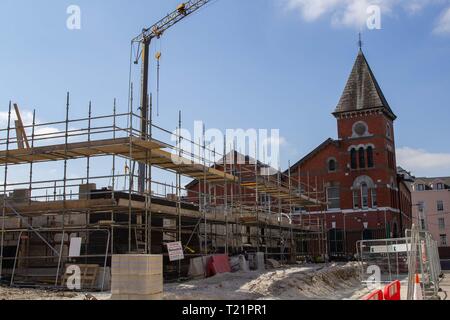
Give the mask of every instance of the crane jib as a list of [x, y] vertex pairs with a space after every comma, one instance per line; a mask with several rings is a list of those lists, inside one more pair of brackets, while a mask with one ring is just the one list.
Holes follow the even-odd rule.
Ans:
[[153, 38], [157, 38], [161, 37], [163, 33], [171, 27], [176, 24], [183, 19], [196, 11], [205, 5], [213, 0], [192, 0], [185, 3], [180, 4], [175, 10], [149, 28], [144, 29], [140, 35], [133, 39], [133, 42], [142, 42], [149, 41]]
[[[151, 130], [148, 132], [149, 126], [149, 101], [148, 94], [149, 72], [149, 50], [150, 44], [153, 38], [160, 38], [165, 31], [179, 22], [186, 17], [195, 12], [213, 0], [191, 0], [177, 6], [176, 10], [169, 14], [151, 27], [143, 30], [143, 32], [137, 37], [132, 40], [132, 44], [138, 42], [140, 47], [142, 44], [142, 52], [141, 57], [142, 61], [141, 70], [141, 95], [140, 99], [141, 119], [141, 136], [144, 141], [152, 137]], [[145, 165], [140, 164], [139, 169], [138, 189], [143, 193], [145, 186]]]

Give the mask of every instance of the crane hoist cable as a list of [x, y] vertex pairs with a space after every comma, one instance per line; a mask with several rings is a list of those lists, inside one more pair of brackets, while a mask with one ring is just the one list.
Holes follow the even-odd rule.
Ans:
[[[136, 59], [132, 62], [136, 65], [139, 64], [139, 59], [141, 58], [142, 52], [141, 48], [141, 44], [139, 41], [136, 45], [133, 41], [132, 46], [132, 51], [136, 51], [135, 58]], [[136, 49], [134, 48], [137, 47]]]
[[161, 53], [159, 50], [155, 55], [155, 57], [157, 61], [157, 84], [156, 88], [157, 94], [157, 115], [159, 118], [159, 106], [160, 88], [160, 65]]
[[[144, 28], [140, 34], [132, 39], [133, 44], [138, 43], [140, 54], [137, 55], [141, 57], [141, 62], [142, 66], [141, 71], [141, 99], [140, 106], [147, 106], [147, 101], [149, 78], [149, 58], [148, 56], [150, 45], [153, 39], [160, 39], [163, 34], [169, 29], [178, 23], [210, 3], [217, 1], [218, 0], [189, 0], [178, 5], [176, 9], [167, 15], [152, 26], [148, 28]], [[146, 136], [147, 133], [145, 132], [146, 126], [145, 124], [148, 119], [145, 108], [141, 108], [141, 132], [142, 136]], [[134, 61], [139, 63], [138, 58]]]

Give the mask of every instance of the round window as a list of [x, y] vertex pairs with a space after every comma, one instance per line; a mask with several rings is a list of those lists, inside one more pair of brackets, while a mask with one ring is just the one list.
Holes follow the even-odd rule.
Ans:
[[363, 136], [367, 134], [368, 129], [366, 124], [362, 122], [359, 122], [354, 125], [354, 134], [358, 136]]

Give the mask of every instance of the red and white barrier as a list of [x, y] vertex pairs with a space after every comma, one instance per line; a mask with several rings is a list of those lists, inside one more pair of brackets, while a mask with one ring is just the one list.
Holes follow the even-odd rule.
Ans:
[[401, 300], [401, 285], [400, 281], [397, 280], [384, 287], [384, 289], [382, 290], [376, 290], [367, 295], [360, 300], [380, 300], [393, 301], [397, 301]]
[[362, 300], [383, 300], [383, 292], [381, 290], [377, 290], [365, 296]]
[[401, 300], [401, 285], [400, 281], [397, 280], [388, 285], [384, 288], [384, 300], [393, 301], [397, 301]]

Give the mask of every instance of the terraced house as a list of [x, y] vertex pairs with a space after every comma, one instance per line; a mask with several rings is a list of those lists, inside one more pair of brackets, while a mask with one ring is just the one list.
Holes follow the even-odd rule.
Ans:
[[434, 240], [438, 242], [441, 259], [450, 259], [450, 219], [449, 215], [450, 209], [450, 177], [442, 177], [428, 178], [422, 177], [416, 179], [412, 185], [413, 215], [415, 223], [425, 230], [429, 231], [433, 236]]

